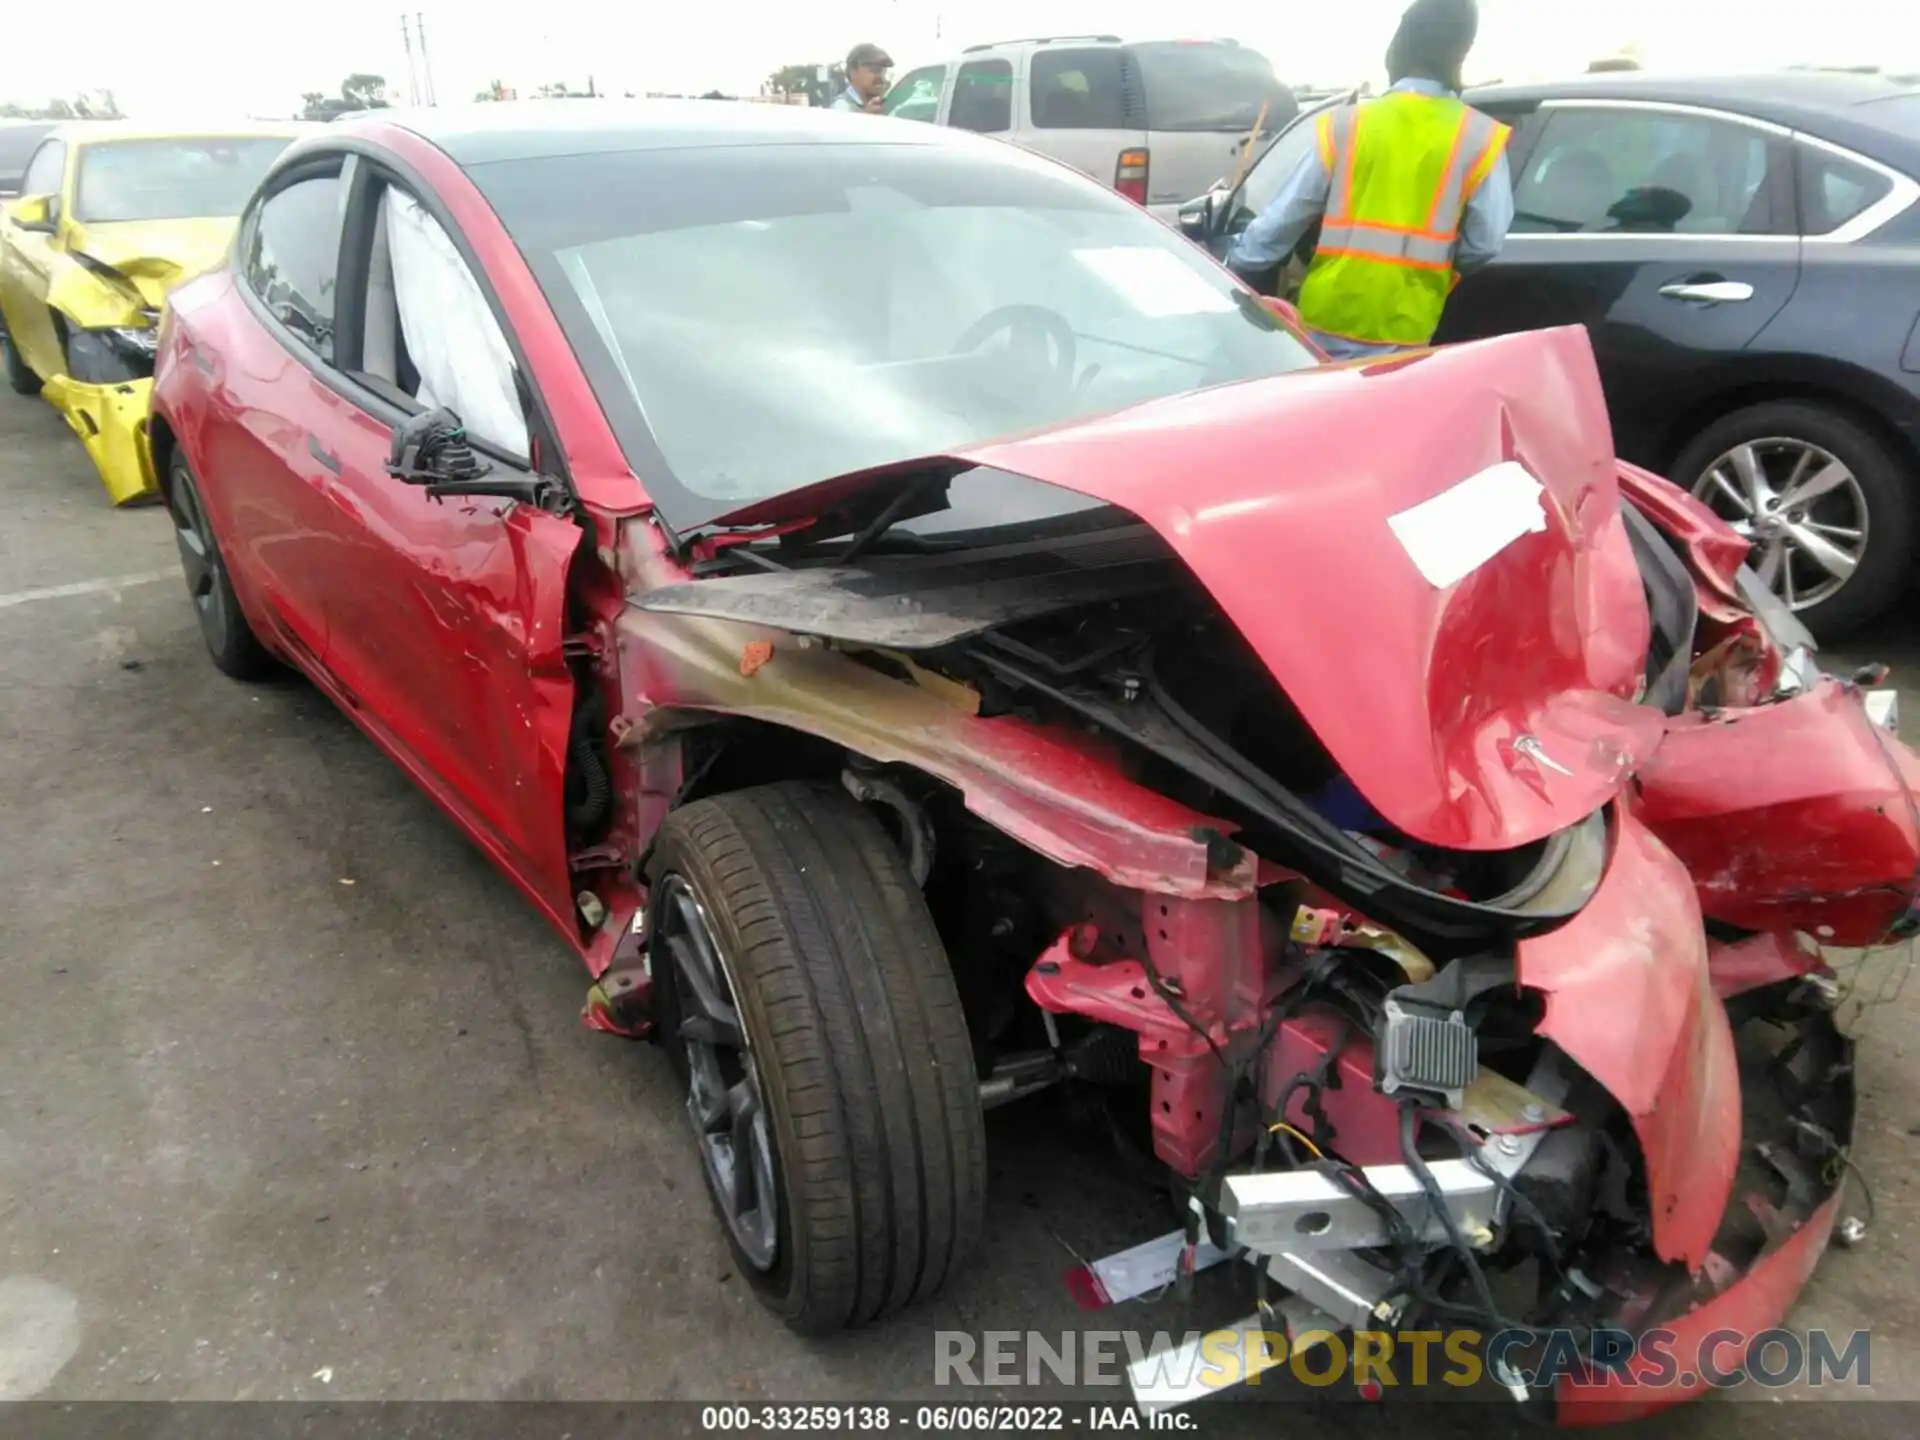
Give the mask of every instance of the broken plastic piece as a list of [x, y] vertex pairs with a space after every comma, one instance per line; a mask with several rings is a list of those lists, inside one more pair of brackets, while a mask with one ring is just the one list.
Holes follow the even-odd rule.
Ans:
[[581, 1012], [581, 1021], [586, 1028], [630, 1039], [644, 1038], [651, 1028], [651, 1020], [645, 1013], [645, 997], [648, 992], [639, 972], [628, 970], [610, 970], [590, 988]]
[[[1175, 1281], [1187, 1240], [1184, 1230], [1175, 1230], [1146, 1242], [1067, 1271], [1063, 1277], [1069, 1291], [1080, 1308], [1090, 1310], [1125, 1302], [1164, 1288]], [[1226, 1261], [1229, 1253], [1214, 1246], [1203, 1236], [1194, 1248], [1192, 1264], [1195, 1274]]]
[[754, 641], [743, 646], [739, 665], [739, 673], [744, 677], [750, 677], [771, 660], [774, 648], [770, 642]]

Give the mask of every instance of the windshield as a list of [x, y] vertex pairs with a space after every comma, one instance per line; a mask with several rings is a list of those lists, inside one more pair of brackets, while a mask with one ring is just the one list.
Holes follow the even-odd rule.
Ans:
[[676, 524], [700, 523], [750, 501], [858, 470], [934, 455], [1195, 388], [1311, 366], [1311, 351], [1193, 246], [1137, 207], [1071, 172], [996, 143], [778, 144], [572, 156], [477, 165], [470, 170], [532, 263], [636, 472]]
[[94, 142], [83, 147], [79, 158], [73, 214], [83, 224], [238, 216], [266, 171], [290, 142], [290, 137], [204, 138]]
[[1267, 58], [1255, 50], [1214, 43], [1154, 42], [1131, 46], [1141, 74], [1147, 109], [1147, 129], [1180, 132], [1247, 132], [1259, 117], [1263, 103], [1267, 107], [1265, 124], [1270, 128], [1285, 122], [1298, 110], [1289, 91], [1277, 79]]

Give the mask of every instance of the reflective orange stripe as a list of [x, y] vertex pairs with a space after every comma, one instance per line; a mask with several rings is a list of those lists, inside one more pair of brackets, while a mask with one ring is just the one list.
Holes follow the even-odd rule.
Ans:
[[1344, 178], [1342, 188], [1344, 201], [1340, 213], [1342, 217], [1350, 215], [1352, 205], [1354, 169], [1360, 146], [1360, 135], [1361, 111], [1356, 107], [1348, 112], [1351, 118], [1344, 144], [1343, 166]]
[[1325, 211], [1325, 221], [1332, 223], [1342, 223], [1351, 213], [1353, 168], [1357, 137], [1358, 111], [1356, 107], [1343, 106], [1325, 118], [1330, 179], [1329, 196]]
[[1316, 254], [1332, 258], [1357, 258], [1381, 265], [1429, 271], [1451, 271], [1452, 260], [1434, 260], [1382, 254], [1366, 248], [1334, 247], [1323, 246]]
[[1465, 111], [1462, 115], [1454, 135], [1429, 212], [1427, 227], [1429, 231], [1437, 229], [1441, 223], [1442, 209], [1453, 187], [1451, 183], [1468, 128], [1471, 111]]
[[1343, 223], [1379, 231], [1450, 242], [1458, 238], [1458, 230], [1447, 230], [1429, 229], [1423, 226], [1409, 226], [1380, 221], [1355, 221], [1341, 216]]
[[1496, 163], [1505, 150], [1511, 135], [1511, 129], [1504, 125], [1496, 125], [1494, 133], [1470, 171], [1464, 193], [1464, 199], [1470, 200], [1490, 177]]

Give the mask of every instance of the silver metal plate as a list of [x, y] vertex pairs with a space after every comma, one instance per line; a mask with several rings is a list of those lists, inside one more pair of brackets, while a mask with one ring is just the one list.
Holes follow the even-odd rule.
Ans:
[[[1227, 1218], [1231, 1242], [1263, 1254], [1297, 1253], [1377, 1247], [1387, 1242], [1386, 1224], [1375, 1210], [1333, 1179], [1316, 1170], [1233, 1175], [1223, 1182], [1220, 1209]], [[1441, 1160], [1428, 1167], [1457, 1226], [1469, 1235], [1491, 1226], [1499, 1193], [1494, 1179], [1462, 1160]], [[1442, 1243], [1448, 1232], [1411, 1168], [1403, 1165], [1364, 1166], [1363, 1173], [1382, 1197], [1405, 1217], [1415, 1236], [1427, 1243]]]
[[1343, 1328], [1364, 1329], [1391, 1318], [1379, 1313], [1395, 1293], [1394, 1279], [1384, 1270], [1346, 1251], [1276, 1254], [1268, 1262], [1269, 1273], [1277, 1283], [1304, 1298]]
[[1290, 1296], [1276, 1306], [1276, 1319], [1268, 1320], [1256, 1315], [1166, 1349], [1151, 1352], [1128, 1366], [1128, 1378], [1136, 1406], [1148, 1415], [1202, 1400], [1249, 1382], [1257, 1384], [1269, 1370], [1287, 1368], [1293, 1354], [1324, 1344], [1319, 1335], [1340, 1333], [1342, 1325], [1300, 1296]]

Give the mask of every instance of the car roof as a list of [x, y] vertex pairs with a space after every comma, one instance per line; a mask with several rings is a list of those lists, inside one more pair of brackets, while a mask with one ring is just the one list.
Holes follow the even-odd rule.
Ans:
[[1466, 92], [1465, 99], [1472, 105], [1534, 104], [1544, 100], [1636, 100], [1721, 110], [1808, 133], [1920, 176], [1920, 88], [1905, 78], [1831, 70], [1775, 70], [1770, 72], [1726, 75], [1664, 74], [1657, 71], [1622, 71], [1517, 84], [1476, 85]]
[[322, 128], [325, 134], [360, 135], [377, 140], [380, 126], [399, 126], [432, 143], [462, 167], [504, 160], [548, 159], [566, 155], [652, 150], [734, 147], [773, 144], [871, 144], [941, 146], [978, 137], [917, 122], [810, 107], [730, 101], [592, 99], [588, 98], [462, 104], [356, 113]]
[[307, 122], [242, 120], [158, 125], [119, 120], [62, 121], [53, 128], [52, 136], [74, 144], [86, 144], [106, 140], [118, 141], [205, 138], [229, 139], [295, 137], [317, 130], [319, 126]]

